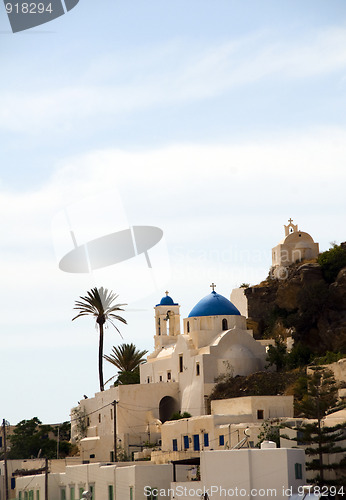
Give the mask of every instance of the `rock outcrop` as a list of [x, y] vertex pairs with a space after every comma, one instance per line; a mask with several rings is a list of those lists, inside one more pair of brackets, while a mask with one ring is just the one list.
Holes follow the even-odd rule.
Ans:
[[316, 262], [291, 265], [287, 270], [287, 278], [282, 280], [269, 278], [260, 284], [249, 288], [245, 292], [248, 302], [249, 328], [254, 329], [254, 337], [259, 338], [277, 336], [285, 337], [292, 335], [295, 339], [307, 345], [316, 353], [339, 350], [346, 353], [346, 268], [341, 269], [334, 283], [329, 284], [325, 281], [320, 265]]

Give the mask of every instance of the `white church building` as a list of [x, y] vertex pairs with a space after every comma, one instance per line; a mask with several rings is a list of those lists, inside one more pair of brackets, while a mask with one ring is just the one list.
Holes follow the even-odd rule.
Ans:
[[[207, 399], [213, 388], [217, 377], [227, 372], [231, 372], [233, 376], [250, 374], [264, 369], [266, 362], [266, 347], [254, 339], [251, 330], [246, 329], [246, 319], [228, 299], [216, 292], [214, 283], [211, 293], [200, 300], [192, 309], [188, 317], [183, 320], [183, 331], [180, 330], [180, 307], [167, 293], [155, 307], [155, 349], [140, 368], [140, 384], [113, 387], [81, 402], [77, 409], [72, 410], [72, 440], [79, 441], [82, 459], [91, 461], [110, 460], [114, 459], [114, 417], [115, 421], [117, 444], [129, 455], [136, 451], [141, 451], [145, 442], [157, 442], [161, 437], [161, 424], [170, 419], [174, 412], [187, 412], [194, 416], [207, 415]], [[79, 437], [82, 419], [86, 422], [86, 431]]]
[[[140, 366], [141, 384], [173, 382], [178, 382], [179, 398], [178, 404], [180, 412], [187, 412], [194, 416], [206, 414], [206, 401], [215, 384], [215, 379], [226, 372], [230, 372], [234, 375], [246, 375], [263, 370], [265, 366], [266, 352], [265, 347], [254, 339], [251, 332], [246, 327], [246, 319], [230, 301], [215, 291], [212, 284], [213, 291], [198, 302], [193, 308], [187, 318], [183, 320], [183, 332], [180, 331], [180, 319], [179, 306], [167, 293], [155, 308], [155, 351], [147, 357], [147, 362]], [[164, 421], [171, 417], [169, 408], [167, 414], [161, 414], [161, 420]]]
[[280, 267], [287, 267], [292, 264], [306, 259], [312, 259], [317, 257], [319, 253], [319, 244], [314, 242], [313, 238], [307, 233], [299, 230], [297, 225], [293, 224], [291, 217], [288, 221], [288, 225], [284, 225], [285, 232], [285, 236], [283, 240], [279, 242], [279, 244], [272, 249], [272, 267], [274, 270]]

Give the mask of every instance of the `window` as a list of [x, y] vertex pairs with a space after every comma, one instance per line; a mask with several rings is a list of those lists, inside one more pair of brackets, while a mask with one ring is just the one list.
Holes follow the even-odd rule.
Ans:
[[147, 377], [147, 383], [150, 383], [150, 377]]
[[196, 376], [199, 376], [200, 374], [200, 364], [198, 363], [196, 363]]
[[19, 500], [22, 500], [22, 491], [19, 491], [19, 498], [18, 496]]
[[173, 439], [172, 441], [173, 445], [173, 451], [178, 451], [177, 439]]
[[180, 373], [183, 372], [183, 355], [179, 355], [179, 371]]
[[222, 328], [223, 332], [224, 330], [228, 330], [228, 324], [227, 319], [223, 319], [222, 322]]
[[[108, 500], [114, 500], [114, 490], [113, 485], [108, 485]], [[130, 500], [131, 498], [131, 490], [130, 492]]]
[[81, 498], [84, 491], [84, 487], [80, 487], [79, 490], [79, 497]]
[[257, 410], [257, 419], [260, 420], [264, 419], [264, 410]]
[[171, 380], [171, 373], [169, 370], [167, 373], [167, 380]]
[[195, 435], [193, 435], [194, 451], [199, 451], [200, 449], [199, 439], [199, 435], [197, 434]]
[[161, 374], [159, 377], [159, 381], [162, 382], [163, 380], [163, 378]]
[[90, 459], [94, 459], [95, 458], [95, 454], [90, 454], [89, 457]]
[[72, 485], [70, 488], [70, 500], [75, 500], [75, 489]]
[[[61, 488], [60, 493], [60, 499], [62, 500], [66, 500], [66, 490], [65, 488]], [[29, 496], [29, 500], [31, 500], [30, 498]]]
[[15, 489], [16, 485], [16, 481], [15, 477], [12, 477], [11, 480], [11, 488], [12, 490]]
[[184, 449], [188, 449], [189, 447], [189, 439], [188, 435], [185, 435], [183, 439], [184, 439]]
[[113, 410], [111, 407], [110, 412], [110, 419], [113, 420]]
[[24, 491], [24, 500], [28, 500], [28, 492], [26, 491]]
[[36, 492], [36, 500], [40, 500], [40, 492], [38, 489]]
[[34, 490], [29, 490], [29, 500], [34, 500]]
[[295, 479], [302, 479], [302, 464], [298, 463], [295, 463]]
[[101, 422], [101, 414], [98, 414], [98, 420], [100, 424]]
[[224, 446], [224, 435], [219, 435], [219, 446]]
[[87, 417], [87, 425], [89, 428], [90, 424], [90, 419], [91, 418]]
[[188, 320], [187, 322], [187, 333], [191, 332], [190, 331], [190, 325]]
[[114, 462], [114, 451], [110, 451], [110, 461], [113, 462]]
[[209, 438], [208, 433], [204, 433], [204, 446], [207, 447], [209, 446]]
[[132, 486], [130, 486], [130, 500], [134, 500], [134, 487]]

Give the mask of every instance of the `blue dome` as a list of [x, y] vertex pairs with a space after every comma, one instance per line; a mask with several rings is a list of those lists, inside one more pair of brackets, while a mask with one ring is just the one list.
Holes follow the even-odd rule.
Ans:
[[173, 299], [169, 296], [167, 295], [161, 299], [160, 303], [155, 306], [164, 305], [179, 305], [175, 303], [174, 303]]
[[214, 291], [213, 290], [210, 294], [200, 300], [191, 311], [188, 317], [212, 316], [221, 315], [225, 316], [232, 315], [240, 315], [239, 310], [226, 298], [219, 294]]

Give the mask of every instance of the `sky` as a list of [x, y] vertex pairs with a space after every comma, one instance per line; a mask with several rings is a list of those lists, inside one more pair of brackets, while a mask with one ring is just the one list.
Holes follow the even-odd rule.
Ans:
[[[52, 22], [13, 35], [5, 10], [0, 5], [0, 265], [1, 287], [0, 344], [0, 416], [13, 424], [36, 416], [47, 424], [69, 420], [70, 409], [85, 395], [91, 396], [98, 391], [98, 334], [92, 318], [81, 318], [72, 322], [75, 301], [93, 286], [103, 286], [118, 293], [128, 325], [119, 325], [122, 337], [111, 327], [106, 330], [104, 352], [108, 355], [115, 344], [132, 342], [142, 349], [153, 350], [154, 308], [166, 291], [181, 305], [181, 317], [185, 318], [196, 303], [211, 291], [210, 283], [217, 283], [216, 291], [229, 298], [232, 289], [243, 283], [257, 284], [267, 277], [271, 262], [271, 250], [284, 236], [283, 226], [290, 217], [319, 243], [321, 251], [329, 249], [331, 242], [345, 242], [346, 74], [346, 5], [344, 0], [260, 0], [173, 0], [93, 1], [81, 0], [74, 9]], [[72, 230], [78, 245], [136, 225], [160, 227], [164, 238], [148, 252], [152, 268], [148, 267], [144, 254], [87, 274], [65, 273], [59, 267], [60, 260], [73, 249]], [[104, 362], [105, 380], [116, 373], [109, 363]]]

